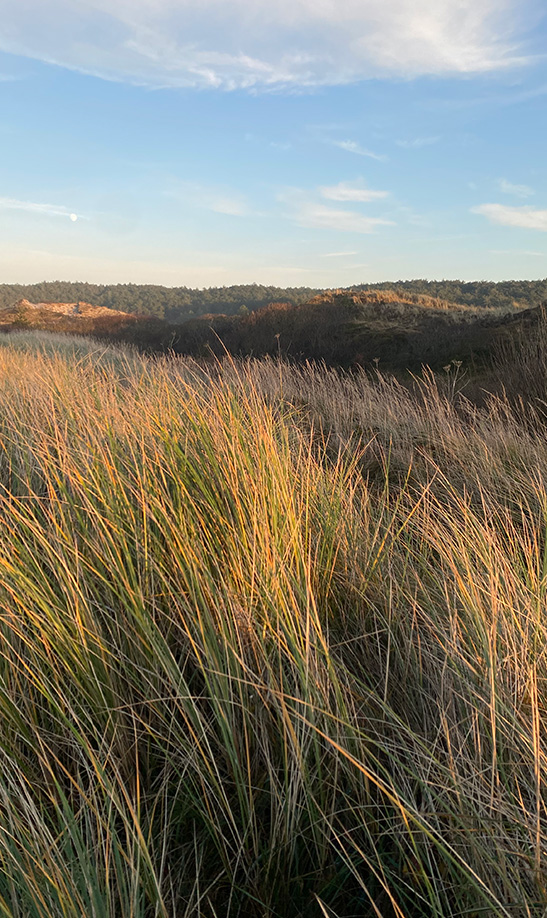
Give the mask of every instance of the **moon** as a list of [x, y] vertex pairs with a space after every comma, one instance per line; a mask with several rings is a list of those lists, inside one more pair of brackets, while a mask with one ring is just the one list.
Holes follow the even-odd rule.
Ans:
[[70, 216], [70, 220], [73, 222], [75, 222], [79, 219], [78, 218], [77, 214], [73, 213], [72, 213], [68, 216]]

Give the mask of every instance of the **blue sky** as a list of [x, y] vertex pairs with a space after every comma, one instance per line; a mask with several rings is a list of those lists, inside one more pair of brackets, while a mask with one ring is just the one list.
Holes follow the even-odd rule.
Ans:
[[0, 282], [31, 282], [56, 279], [203, 286], [254, 282], [293, 286], [335, 286], [411, 277], [478, 279], [538, 278], [547, 276], [547, 58], [547, 17], [537, 0], [155, 0], [0, 0]]

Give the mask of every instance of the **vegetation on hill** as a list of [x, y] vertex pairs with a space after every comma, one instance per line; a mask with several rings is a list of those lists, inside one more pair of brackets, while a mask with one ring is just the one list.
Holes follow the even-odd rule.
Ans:
[[488, 360], [492, 349], [504, 336], [520, 334], [537, 320], [537, 310], [526, 311], [476, 308], [418, 294], [372, 290], [321, 294], [298, 306], [287, 303], [272, 303], [265, 308], [239, 316], [205, 315], [177, 325], [152, 317], [139, 316], [84, 304], [43, 304], [38, 308], [24, 300], [0, 312], [0, 331], [25, 328], [91, 335], [98, 339], [135, 345], [144, 351], [168, 351], [203, 358], [231, 353], [236, 356], [282, 356], [295, 361], [321, 360], [332, 366], [346, 367], [379, 365], [386, 370], [419, 369], [425, 363], [439, 368], [452, 359]]
[[[0, 284], [0, 309], [9, 307], [22, 298], [35, 302], [72, 302], [83, 301], [120, 311], [157, 317], [176, 324], [203, 314], [220, 314], [232, 315], [261, 308], [272, 302], [286, 302], [296, 305], [307, 302], [312, 296], [323, 291], [306, 287], [284, 288], [254, 284], [200, 289], [182, 287], [174, 288], [152, 285], [121, 284], [115, 285], [99, 285], [56, 281], [29, 285]], [[547, 298], [547, 279], [537, 281], [475, 282], [414, 280], [358, 285], [351, 289], [360, 290], [395, 290], [400, 294], [421, 294], [478, 308], [497, 308], [507, 310], [514, 308], [531, 308]]]
[[250, 311], [264, 306], [273, 301], [281, 299], [297, 304], [304, 302], [319, 291], [309, 288], [282, 288], [253, 284], [216, 288], [192, 289], [184, 287], [172, 288], [154, 285], [119, 284], [115, 285], [97, 285], [86, 283], [56, 282], [44, 282], [31, 285], [0, 285], [0, 309], [10, 307], [18, 300], [25, 298], [33, 302], [71, 302], [84, 301], [119, 311], [165, 319], [169, 322], [179, 323], [194, 315], [223, 313], [234, 315], [246, 309]]
[[463, 282], [458, 280], [452, 281], [448, 280], [434, 281], [416, 279], [403, 281], [356, 285], [355, 290], [389, 290], [404, 294], [423, 294], [433, 297], [468, 305], [477, 308], [489, 308], [508, 310], [512, 308], [532, 308], [547, 300], [547, 279], [532, 281], [507, 281], [499, 282], [481, 281]]
[[495, 309], [481, 310], [420, 295], [371, 291], [323, 294], [296, 308], [286, 303], [276, 303], [243, 317], [207, 316], [192, 320], [173, 330], [169, 340], [174, 352], [203, 357], [228, 353], [238, 356], [282, 356], [294, 361], [319, 360], [336, 367], [379, 366], [386, 370], [419, 370], [424, 363], [439, 368], [452, 359], [488, 362], [501, 341], [522, 336], [537, 324], [540, 309], [508, 312]]
[[[4, 324], [12, 316], [33, 318], [38, 319], [55, 315], [76, 316], [81, 318], [102, 316], [106, 315], [111, 316], [112, 310], [105, 307], [95, 306], [84, 301], [70, 302], [43, 302], [33, 303], [23, 298], [10, 307], [0, 311], [0, 318]], [[130, 315], [127, 313], [117, 313], [117, 315]]]
[[339, 292], [320, 295], [297, 307], [284, 303], [276, 303], [244, 317], [204, 317], [187, 322], [179, 329], [174, 348], [178, 352], [204, 356], [211, 352], [219, 356], [226, 352], [242, 356], [282, 356], [295, 360], [322, 360], [333, 366], [370, 366], [375, 362], [388, 369], [420, 368], [423, 363], [441, 366], [452, 358], [462, 358], [490, 350], [498, 328], [503, 328], [515, 318], [514, 310], [507, 316], [502, 310], [481, 310], [420, 295], [372, 291], [368, 292]]
[[541, 332], [504, 356], [498, 382], [532, 383], [535, 391], [490, 399], [481, 407], [464, 400], [462, 368], [452, 363], [439, 377], [425, 371], [412, 391], [386, 375], [349, 374], [265, 359], [204, 365], [180, 358], [151, 359], [66, 335], [17, 333], [0, 338], [0, 914], [20, 918], [219, 918], [351, 918], [455, 918], [543, 916], [547, 907], [547, 677], [545, 596], [547, 335]]
[[139, 316], [102, 307], [97, 307], [85, 302], [72, 302], [32, 303], [23, 298], [10, 307], [0, 310], [0, 332], [6, 333], [23, 330], [43, 331], [73, 335], [85, 335], [111, 342], [125, 342], [149, 351], [169, 349], [177, 333], [177, 328], [160, 319], [149, 316]]

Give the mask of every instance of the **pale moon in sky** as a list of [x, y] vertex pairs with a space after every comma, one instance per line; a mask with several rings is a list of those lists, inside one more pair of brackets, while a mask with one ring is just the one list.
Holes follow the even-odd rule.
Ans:
[[78, 218], [77, 214], [71, 213], [70, 215], [70, 219], [72, 222], [76, 222]]

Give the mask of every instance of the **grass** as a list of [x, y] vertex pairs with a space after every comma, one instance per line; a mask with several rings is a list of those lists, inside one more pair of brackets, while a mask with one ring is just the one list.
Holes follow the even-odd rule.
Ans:
[[452, 369], [442, 378], [425, 373], [410, 390], [394, 380], [266, 361], [224, 362], [208, 369], [192, 361], [147, 358], [94, 344], [18, 336], [3, 339], [0, 353], [0, 914], [17, 918], [115, 918], [372, 916], [376, 918], [540, 916], [547, 910], [546, 740], [547, 447], [538, 414], [493, 397], [479, 408], [465, 402]]

